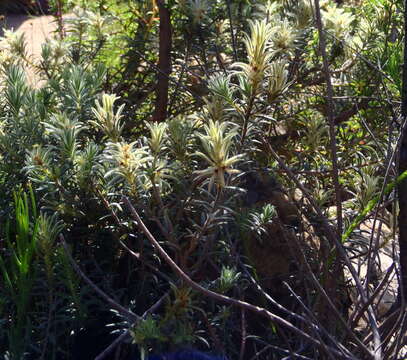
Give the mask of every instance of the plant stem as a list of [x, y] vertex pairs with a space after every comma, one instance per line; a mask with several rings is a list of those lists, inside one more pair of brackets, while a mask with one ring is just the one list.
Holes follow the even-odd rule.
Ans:
[[169, 76], [171, 72], [171, 59], [172, 37], [172, 30], [171, 25], [170, 12], [168, 8], [163, 0], [158, 0], [157, 3], [159, 11], [160, 24], [159, 27], [159, 61], [158, 66], [161, 71], [157, 75], [158, 78], [156, 90], [156, 98], [155, 111], [153, 117], [153, 121], [162, 122], [166, 120], [167, 116], [169, 82]]
[[230, 30], [232, 43], [233, 53], [234, 57], [234, 61], [237, 62], [238, 58], [237, 56], [237, 52], [236, 41], [233, 27], [232, 14], [231, 9], [230, 0], [226, 0], [227, 11], [228, 13]]
[[[400, 261], [401, 281], [399, 293], [399, 301], [404, 302], [407, 298], [407, 181], [401, 181], [398, 185], [398, 193], [399, 213], [398, 217], [399, 231], [399, 247]], [[407, 35], [407, 0], [405, 0], [404, 5], [404, 58], [402, 82], [402, 103], [401, 112], [403, 123], [407, 118]], [[399, 153], [399, 158], [398, 171], [399, 177], [407, 171], [407, 128], [405, 127], [402, 132], [402, 138]]]
[[326, 51], [326, 45], [325, 34], [323, 30], [319, 0], [314, 0], [316, 21], [319, 37], [319, 47], [322, 55], [324, 76], [326, 81], [327, 89], [327, 97], [328, 105], [327, 114], [329, 127], [330, 141], [330, 149], [332, 161], [332, 178], [335, 192], [337, 224], [337, 234], [339, 239], [341, 238], [343, 225], [342, 210], [341, 191], [339, 181], [338, 158], [337, 153], [336, 134], [334, 116], [334, 107], [335, 105], [333, 99], [334, 94], [332, 85], [328, 59]]

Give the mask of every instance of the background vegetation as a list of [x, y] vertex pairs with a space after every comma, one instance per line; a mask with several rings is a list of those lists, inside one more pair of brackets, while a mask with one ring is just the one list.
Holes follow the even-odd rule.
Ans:
[[[28, 56], [24, 36], [8, 31], [0, 41], [0, 225], [0, 352], [5, 359], [143, 359], [153, 354], [191, 348], [224, 355], [232, 359], [405, 359], [407, 268], [404, 210], [405, 146], [403, 138], [406, 109], [402, 105], [405, 82], [402, 75], [404, 39], [402, 0], [329, 1], [287, 0], [142, 0], [56, 0], [48, 2], [59, 26], [54, 38], [43, 45], [40, 60]], [[26, 69], [34, 70], [40, 80], [32, 87], [26, 79]]]

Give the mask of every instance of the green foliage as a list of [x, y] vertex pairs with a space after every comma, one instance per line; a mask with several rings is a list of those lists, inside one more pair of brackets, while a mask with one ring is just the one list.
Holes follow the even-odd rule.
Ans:
[[237, 285], [237, 281], [238, 281], [241, 274], [237, 272], [235, 268], [226, 267], [222, 267], [220, 277], [218, 280], [218, 291], [221, 293], [225, 293], [230, 290], [233, 286]]
[[[305, 1], [166, 1], [171, 14], [172, 42], [168, 116], [166, 122], [152, 123], [158, 74], [159, 9], [156, 1], [69, 1], [51, 4], [73, 12], [54, 39], [43, 45], [41, 59], [28, 57], [24, 38], [8, 31], [0, 42], [1, 75], [0, 100], [0, 222], [3, 226], [1, 259], [0, 322], [9, 328], [1, 333], [1, 350], [14, 360], [26, 354], [41, 359], [71, 359], [70, 352], [81, 331], [97, 318], [99, 328], [118, 320], [105, 312], [110, 308], [79, 280], [66, 254], [57, 244], [57, 237], [63, 229], [74, 259], [89, 279], [116, 301], [140, 314], [168, 292], [163, 302], [136, 324], [126, 324], [142, 356], [158, 349], [195, 344], [223, 348], [230, 358], [245, 358], [256, 353], [258, 344], [265, 345], [265, 359], [287, 356], [285, 351], [267, 352], [268, 344], [277, 350], [285, 346], [310, 358], [324, 358], [325, 352], [316, 346], [305, 346], [290, 332], [289, 347], [276, 324], [254, 320], [244, 311], [217, 303], [192, 291], [173, 274], [122, 207], [121, 196], [128, 196], [150, 231], [184, 272], [203, 287], [267, 308], [268, 292], [292, 313], [298, 311], [297, 299], [314, 313], [318, 325], [304, 325], [300, 316], [289, 320], [312, 336], [321, 328], [330, 335], [318, 333], [319, 340], [337, 336], [338, 344], [327, 339], [327, 345], [341, 351], [350, 347], [355, 359], [365, 355], [353, 337], [366, 342], [372, 330], [366, 322], [354, 333], [331, 324], [340, 323], [332, 309], [325, 306], [318, 284], [328, 292], [341, 315], [366, 307], [360, 303], [349, 304], [337, 295], [344, 293], [339, 276], [345, 276], [344, 267], [326, 230], [338, 223], [335, 206], [338, 195], [342, 196], [344, 230], [341, 241], [352, 249], [358, 229], [377, 208], [384, 221], [392, 217], [382, 203], [405, 176], [394, 179], [395, 164], [388, 163], [394, 140], [399, 135], [396, 121], [401, 88], [402, 38], [397, 30], [401, 23], [401, 7], [398, 1], [376, 0], [357, 6], [321, 1], [335, 106], [329, 109], [318, 35], [312, 20], [315, 10]], [[330, 146], [329, 111], [334, 112], [336, 156]], [[37, 75], [35, 87], [28, 83], [25, 71], [28, 66]], [[332, 176], [333, 156], [338, 157], [339, 177]], [[13, 190], [32, 186], [28, 193]], [[336, 182], [340, 183], [340, 195], [334, 192]]]
[[166, 339], [160, 333], [159, 327], [156, 320], [149, 316], [138, 325], [135, 329], [132, 334], [133, 340], [136, 344], [143, 344], [148, 341], [165, 341]]
[[9, 221], [6, 225], [5, 232], [7, 247], [10, 253], [5, 258], [4, 254], [0, 256], [0, 264], [4, 288], [1, 294], [10, 300], [14, 308], [12, 319], [3, 319], [9, 323], [10, 329], [8, 333], [8, 351], [11, 359], [22, 359], [30, 340], [31, 323], [29, 313], [30, 309], [31, 293], [35, 277], [35, 271], [34, 258], [37, 246], [37, 240], [38, 224], [31, 219], [36, 219], [36, 211], [33, 192], [30, 190], [30, 201], [27, 194], [20, 191], [14, 195], [15, 217], [15, 223], [11, 224]]
[[274, 206], [270, 204], [266, 204], [263, 208], [258, 210], [254, 210], [249, 213], [245, 222], [244, 223], [244, 227], [248, 230], [253, 233], [258, 241], [262, 241], [262, 237], [268, 233], [267, 225], [270, 225], [277, 215], [276, 210]]
[[5, 301], [1, 310], [0, 315], [5, 323], [5, 327], [9, 329], [6, 335], [6, 344], [2, 344], [10, 359], [24, 359], [31, 343], [35, 342], [34, 330], [37, 325], [37, 314], [39, 310], [33, 301], [40, 300], [44, 289], [41, 285], [41, 295], [38, 295], [38, 282], [42, 277], [42, 263], [44, 267], [44, 277], [49, 287], [48, 291], [52, 291], [55, 284], [56, 238], [62, 229], [62, 225], [57, 219], [57, 214], [50, 216], [45, 213], [37, 213], [37, 207], [33, 191], [31, 186], [27, 193], [20, 189], [14, 193], [14, 216], [4, 225], [5, 247], [0, 255], [1, 280], [4, 285], [0, 293]]

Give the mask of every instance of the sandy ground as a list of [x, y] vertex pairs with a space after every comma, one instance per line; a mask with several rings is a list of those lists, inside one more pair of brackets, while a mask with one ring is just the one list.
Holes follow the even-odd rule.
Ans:
[[45, 42], [48, 37], [49, 39], [52, 35], [52, 32], [55, 31], [56, 27], [53, 16], [44, 16], [30, 17], [22, 15], [10, 15], [6, 17], [4, 21], [6, 28], [15, 30], [20, 33], [24, 33], [28, 45], [27, 49], [29, 53], [35, 56], [39, 55], [41, 51], [41, 44]]
[[[3, 20], [0, 21], [0, 37], [3, 33], [3, 28], [12, 29], [20, 33], [24, 33], [27, 45], [27, 49], [28, 55], [33, 57], [35, 59], [39, 59], [41, 52], [41, 46], [45, 41], [53, 36], [53, 32], [55, 31], [57, 26], [54, 17], [45, 15], [43, 16], [37, 16], [33, 17], [25, 15], [6, 15]], [[30, 81], [33, 85], [37, 83], [36, 82], [34, 71], [28, 70], [27, 74]]]

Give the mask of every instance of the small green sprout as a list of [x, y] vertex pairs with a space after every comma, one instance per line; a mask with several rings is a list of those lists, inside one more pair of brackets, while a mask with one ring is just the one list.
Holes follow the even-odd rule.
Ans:
[[255, 94], [258, 92], [260, 83], [262, 82], [265, 72], [269, 66], [269, 62], [272, 56], [272, 53], [269, 48], [270, 44], [269, 44], [273, 31], [271, 25], [264, 20], [249, 21], [251, 33], [249, 37], [246, 33], [244, 41], [246, 48], [248, 59], [249, 60], [248, 64], [239, 62], [235, 63], [234, 67], [242, 70], [236, 73], [241, 73], [248, 79], [251, 84]]
[[200, 134], [198, 135], [202, 143], [205, 153], [199, 152], [195, 154], [204, 159], [209, 165], [207, 169], [194, 172], [198, 175], [198, 179], [202, 179], [209, 178], [209, 189], [210, 191], [215, 183], [221, 190], [225, 185], [225, 174], [237, 174], [240, 171], [231, 167], [243, 157], [243, 154], [229, 156], [233, 138], [237, 135], [237, 131], [235, 128], [231, 130], [226, 134], [228, 123], [221, 123], [210, 120], [208, 125], [204, 126], [206, 134]]
[[192, 17], [192, 20], [194, 24], [200, 24], [205, 19], [209, 6], [207, 0], [190, 0], [189, 3], [190, 12]]
[[351, 24], [354, 20], [354, 16], [350, 13], [343, 10], [343, 9], [339, 8], [335, 5], [328, 5], [325, 11], [322, 12], [325, 25], [327, 29], [332, 32], [335, 37], [340, 39], [345, 38], [348, 33], [350, 32], [351, 28]]
[[278, 22], [276, 26], [273, 29], [271, 37], [272, 44], [273, 50], [273, 55], [284, 54], [289, 54], [293, 52], [296, 47], [296, 43], [299, 38], [299, 35], [297, 31], [287, 20], [283, 20]]
[[257, 240], [261, 241], [263, 235], [267, 234], [267, 226], [272, 223], [273, 219], [275, 218], [277, 214], [276, 210], [274, 206], [270, 204], [266, 204], [262, 209], [252, 211], [249, 215], [244, 226], [245, 228], [254, 233]]
[[220, 278], [218, 280], [218, 291], [222, 293], [225, 293], [233, 287], [239, 279], [241, 275], [241, 273], [237, 272], [235, 268], [224, 266], [223, 265], [221, 272]]
[[106, 178], [111, 177], [113, 182], [119, 182], [124, 179], [130, 186], [133, 193], [136, 189], [136, 178], [143, 165], [150, 159], [146, 151], [145, 147], [139, 148], [136, 147], [136, 142], [128, 143], [123, 142], [119, 143], [109, 143], [107, 148], [105, 157], [114, 167], [104, 175]]
[[123, 125], [120, 120], [121, 120], [122, 114], [124, 108], [124, 104], [119, 107], [116, 113], [114, 111], [114, 103], [118, 98], [113, 94], [103, 94], [101, 103], [96, 99], [96, 107], [91, 109], [97, 121], [90, 121], [91, 124], [103, 131], [103, 132], [111, 141], [116, 142], [119, 140], [123, 127]]
[[268, 73], [269, 77], [268, 79], [267, 96], [268, 102], [270, 103], [276, 99], [280, 95], [284, 93], [288, 88], [290, 84], [288, 81], [288, 72], [286, 69], [287, 62], [280, 60], [281, 61], [276, 61], [271, 64], [270, 69]]
[[148, 129], [149, 127], [150, 133], [149, 146], [153, 154], [156, 155], [160, 153], [164, 148], [164, 142], [167, 128], [167, 124], [165, 123], [151, 123], [147, 124]]

